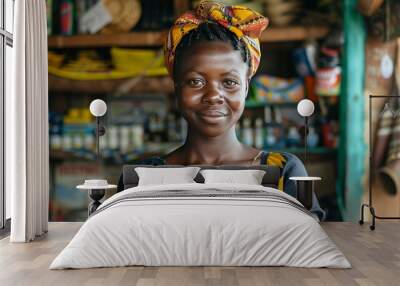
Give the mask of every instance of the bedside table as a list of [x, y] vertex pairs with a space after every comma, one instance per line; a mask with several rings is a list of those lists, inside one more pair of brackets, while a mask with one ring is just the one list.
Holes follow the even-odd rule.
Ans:
[[295, 181], [297, 186], [296, 193], [296, 199], [301, 202], [304, 206], [306, 209], [310, 210], [312, 206], [312, 194], [315, 189], [315, 182], [321, 180], [321, 177], [315, 177], [306, 176], [302, 177], [291, 177], [288, 179]]
[[97, 209], [101, 204], [100, 200], [103, 198], [107, 189], [114, 189], [118, 186], [109, 184], [108, 185], [107, 180], [91, 179], [93, 180], [85, 180], [84, 184], [76, 186], [78, 187], [76, 188], [80, 190], [84, 190], [88, 191], [89, 196], [92, 200], [88, 207], [88, 216], [89, 216], [94, 212], [97, 210]]

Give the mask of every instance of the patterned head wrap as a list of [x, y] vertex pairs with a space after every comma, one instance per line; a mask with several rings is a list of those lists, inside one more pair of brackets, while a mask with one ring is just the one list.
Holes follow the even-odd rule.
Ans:
[[251, 59], [251, 77], [255, 74], [259, 64], [261, 55], [259, 41], [258, 39], [261, 33], [268, 25], [268, 19], [256, 12], [246, 7], [240, 6], [225, 6], [224, 4], [208, 1], [202, 1], [197, 7], [195, 11], [189, 11], [185, 13], [177, 19], [172, 27], [169, 31], [164, 48], [165, 63], [171, 76], [173, 74], [173, 70], [176, 48], [184, 36], [192, 30], [197, 28], [201, 24], [205, 22], [214, 22], [224, 27], [235, 34], [239, 40], [243, 42], [248, 49]]

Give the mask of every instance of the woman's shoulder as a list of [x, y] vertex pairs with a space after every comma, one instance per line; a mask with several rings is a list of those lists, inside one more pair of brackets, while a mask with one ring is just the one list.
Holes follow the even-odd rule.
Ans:
[[260, 163], [269, 166], [275, 166], [279, 167], [282, 173], [285, 177], [296, 176], [307, 176], [307, 171], [302, 161], [294, 154], [286, 152], [265, 151], [263, 159], [264, 161]]
[[286, 152], [276, 151], [271, 151], [263, 150], [263, 152], [261, 158], [261, 164], [264, 164], [272, 166], [277, 166], [282, 168], [289, 163], [291, 164], [295, 164], [302, 163], [301, 161], [295, 154]]

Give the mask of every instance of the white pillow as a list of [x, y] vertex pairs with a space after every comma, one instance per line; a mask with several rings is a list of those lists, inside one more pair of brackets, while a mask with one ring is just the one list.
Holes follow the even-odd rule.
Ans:
[[199, 171], [205, 179], [205, 183], [229, 183], [244, 184], [257, 185], [261, 185], [263, 177], [266, 172], [262, 170], [224, 170], [208, 169]]
[[194, 179], [200, 169], [199, 167], [194, 167], [164, 168], [158, 168], [137, 167], [135, 170], [139, 176], [138, 186], [155, 185], [172, 184], [195, 183]]

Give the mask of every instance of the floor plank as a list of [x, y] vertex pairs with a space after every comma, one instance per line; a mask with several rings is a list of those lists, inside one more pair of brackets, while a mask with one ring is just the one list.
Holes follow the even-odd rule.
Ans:
[[49, 233], [31, 243], [9, 243], [8, 238], [0, 240], [0, 286], [33, 285], [71, 286], [78, 285], [125, 285], [148, 286], [178, 286], [182, 285], [209, 286], [223, 285], [232, 286], [299, 285], [311, 286], [324, 285], [384, 286], [399, 285], [400, 261], [400, 221], [379, 221], [375, 231], [370, 231], [368, 225], [360, 226], [349, 222], [322, 223], [323, 227], [330, 237], [344, 253], [352, 265], [353, 269], [315, 269], [280, 267], [127, 267], [75, 270], [65, 270], [49, 271], [48, 267], [57, 254], [63, 249], [80, 227], [82, 223], [50, 223]]

